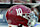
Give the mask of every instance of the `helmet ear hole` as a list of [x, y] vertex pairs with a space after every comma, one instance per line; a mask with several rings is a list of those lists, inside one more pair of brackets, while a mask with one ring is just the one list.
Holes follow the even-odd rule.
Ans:
[[29, 16], [28, 19], [30, 19]]
[[22, 14], [22, 17], [26, 15], [24, 14]]
[[22, 15], [25, 16], [25, 14]]

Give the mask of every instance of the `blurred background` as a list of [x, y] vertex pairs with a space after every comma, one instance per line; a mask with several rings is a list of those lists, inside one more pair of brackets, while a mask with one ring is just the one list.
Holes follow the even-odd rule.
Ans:
[[0, 27], [8, 27], [8, 24], [5, 16], [7, 9], [3, 8], [0, 8]]
[[40, 1], [40, 0], [0, 0], [0, 4], [10, 4], [12, 1], [13, 4], [17, 3], [15, 4], [20, 3], [24, 3], [22, 4], [29, 3], [39, 3]]

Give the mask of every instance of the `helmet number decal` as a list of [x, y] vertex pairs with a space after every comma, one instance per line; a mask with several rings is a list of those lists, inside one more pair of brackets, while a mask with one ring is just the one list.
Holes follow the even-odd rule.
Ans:
[[17, 15], [18, 15], [22, 16], [22, 10], [23, 9], [19, 8], [17, 10], [16, 8]]

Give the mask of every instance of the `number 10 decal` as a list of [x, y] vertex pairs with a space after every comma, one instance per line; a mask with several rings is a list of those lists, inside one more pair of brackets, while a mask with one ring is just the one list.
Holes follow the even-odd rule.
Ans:
[[16, 8], [17, 15], [18, 15], [22, 16], [22, 10], [23, 9], [19, 8], [17, 10]]

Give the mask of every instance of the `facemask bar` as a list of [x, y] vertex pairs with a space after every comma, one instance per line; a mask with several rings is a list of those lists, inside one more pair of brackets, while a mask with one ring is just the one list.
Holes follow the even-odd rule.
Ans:
[[23, 14], [22, 17], [28, 20], [29, 20], [28, 15], [27, 14]]
[[[30, 12], [28, 16], [27, 14], [22, 15], [22, 17], [28, 20], [28, 24], [29, 26], [30, 24], [29, 23], [32, 23], [35, 19], [35, 22], [38, 22], [38, 17], [36, 16], [35, 15], [33, 12], [31, 14]], [[35, 24], [35, 23], [34, 22], [34, 24]]]

